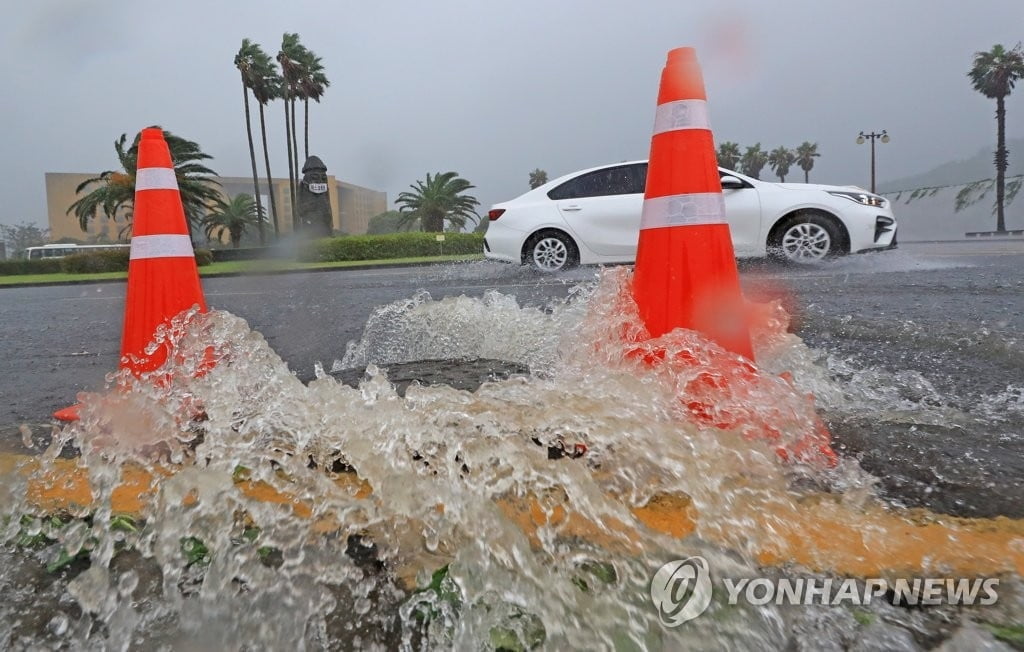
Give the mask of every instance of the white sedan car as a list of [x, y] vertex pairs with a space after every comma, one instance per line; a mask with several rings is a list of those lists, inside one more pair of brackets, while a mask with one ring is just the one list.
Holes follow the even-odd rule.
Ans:
[[[579, 264], [630, 263], [635, 260], [648, 162], [636, 161], [588, 169], [561, 177], [507, 202], [495, 204], [488, 214], [490, 220], [484, 246], [486, 258], [535, 266], [539, 271], [552, 272]], [[814, 263], [831, 256], [896, 247], [896, 222], [887, 199], [856, 187], [765, 182], [719, 168], [728, 221], [736, 257], [770, 257], [794, 263]]]

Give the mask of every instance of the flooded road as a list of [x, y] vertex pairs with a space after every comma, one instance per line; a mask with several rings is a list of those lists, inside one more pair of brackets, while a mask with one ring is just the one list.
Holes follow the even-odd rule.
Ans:
[[[906, 244], [898, 251], [850, 257], [809, 269], [793, 269], [752, 260], [741, 266], [744, 288], [751, 298], [781, 297], [793, 321], [793, 331], [821, 355], [820, 364], [831, 373], [849, 379], [859, 393], [888, 392], [887, 401], [906, 404], [907, 414], [847, 413], [823, 399], [840, 445], [885, 480], [893, 499], [969, 516], [1024, 515], [1024, 389], [1024, 242], [966, 242]], [[347, 344], [359, 338], [374, 308], [426, 291], [434, 300], [450, 296], [479, 297], [490, 289], [515, 298], [521, 306], [541, 306], [594, 279], [596, 268], [585, 268], [550, 277], [507, 265], [484, 262], [461, 265], [275, 276], [209, 279], [204, 282], [209, 305], [245, 318], [301, 379], [311, 379], [317, 362], [328, 368], [344, 357]], [[123, 283], [0, 290], [0, 342], [0, 426], [47, 422], [49, 413], [72, 402], [76, 391], [97, 391], [116, 366], [123, 306]]]
[[[312, 650], [375, 645], [406, 648], [845, 649], [977, 648], [1014, 633], [1023, 616], [1018, 565], [1024, 532], [928, 515], [926, 525], [903, 506], [965, 516], [1022, 515], [1022, 252], [1003, 252], [1003, 244], [918, 245], [803, 271], [744, 263], [744, 288], [753, 299], [776, 299], [792, 315], [794, 336], [785, 332], [783, 313], [755, 336], [761, 380], [749, 386], [737, 378], [723, 405], [777, 425], [777, 450], [796, 451], [822, 414], [842, 457], [837, 468], [788, 462], [741, 429], [712, 433], [691, 415], [700, 390], [684, 367], [639, 368], [619, 336], [634, 323], [621, 289], [625, 270], [577, 270], [555, 279], [488, 262], [447, 267], [211, 280], [204, 284], [215, 314], [197, 331], [182, 329], [179, 367], [171, 384], [139, 385], [117, 395], [85, 395], [84, 422], [62, 435], [82, 451], [82, 467], [53, 464], [64, 481], [83, 471], [94, 493], [88, 520], [35, 520], [31, 483], [7, 474], [1, 487], [8, 538], [23, 544], [4, 551], [2, 639], [17, 647], [120, 647], [119, 641], [147, 647], [237, 649], [303, 643]], [[122, 287], [109, 285], [0, 291], [5, 423], [36, 422], [71, 400], [71, 386], [97, 392], [116, 361]], [[708, 615], [677, 629], [663, 627], [647, 596], [653, 573], [666, 561], [697, 555], [721, 577], [872, 577], [874, 573], [1001, 573], [998, 607], [906, 609], [880, 600], [860, 608], [726, 604], [718, 592]], [[373, 366], [436, 358], [494, 359], [531, 369], [469, 392], [440, 387], [411, 387], [401, 399]], [[186, 465], [140, 506], [127, 507], [116, 497], [130, 467], [158, 475], [166, 462]], [[706, 343], [682, 335], [658, 345], [700, 365], [708, 364]], [[924, 558], [899, 546], [910, 527], [939, 529]], [[358, 390], [339, 385], [326, 371], [370, 366]], [[220, 365], [200, 378], [189, 371], [206, 358], [211, 340]], [[18, 450], [37, 433], [6, 429], [5, 449]], [[855, 536], [874, 543], [853, 555], [839, 544]], [[181, 421], [198, 399], [205, 420]], [[55, 568], [50, 584], [31, 565]], [[139, 450], [160, 451], [161, 463]]]
[[[1023, 243], [966, 242], [962, 243], [905, 245], [894, 256], [863, 256], [836, 262], [829, 271], [800, 273], [783, 280], [793, 296], [800, 338], [823, 354], [820, 363], [861, 393], [864, 404], [899, 406], [888, 412], [835, 410], [829, 415], [833, 431], [848, 451], [857, 455], [864, 467], [882, 478], [888, 494], [896, 502], [926, 506], [948, 513], [978, 516], [1024, 516], [1024, 295]], [[746, 276], [750, 292], [766, 281], [753, 272]]]
[[[878, 340], [896, 341], [911, 334], [914, 324], [926, 329], [952, 321], [965, 328], [1015, 341], [1024, 330], [1024, 298], [1021, 272], [1024, 249], [1022, 242], [966, 242], [907, 244], [895, 252], [851, 257], [803, 271], [759, 262], [743, 263], [741, 273], [745, 289], [756, 297], [767, 288], [772, 296], [788, 292], [787, 308], [796, 319], [796, 332], [811, 344], [838, 348], [871, 364], [926, 372], [934, 365], [959, 359], [958, 348], [923, 337], [908, 340], [909, 346], [876, 347]], [[490, 288], [515, 297], [523, 305], [542, 305], [551, 298], [564, 298], [575, 285], [595, 279], [596, 268], [583, 268], [548, 278], [510, 265], [482, 262], [462, 265], [208, 279], [203, 282], [209, 306], [239, 315], [264, 336], [299, 377], [311, 378], [316, 361], [328, 365], [344, 356], [346, 343], [359, 337], [373, 309], [425, 289], [435, 298], [463, 295], [480, 296]], [[77, 391], [101, 388], [105, 374], [116, 368], [123, 314], [124, 283], [104, 283], [68, 286], [0, 289], [0, 424], [42, 421], [69, 401]], [[963, 384], [965, 388], [1000, 386], [1005, 375], [984, 373]], [[941, 360], [930, 354], [919, 359], [920, 346], [950, 353]], [[833, 326], [842, 319], [851, 322], [845, 330]], [[875, 342], [861, 347], [861, 338]], [[870, 329], [856, 327], [870, 321]]]

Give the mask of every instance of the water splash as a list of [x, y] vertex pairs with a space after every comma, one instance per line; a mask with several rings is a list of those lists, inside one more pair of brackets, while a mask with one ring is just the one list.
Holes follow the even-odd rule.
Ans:
[[[749, 577], [760, 572], [759, 554], [783, 542], [784, 517], [800, 510], [809, 492], [824, 488], [853, 513], [874, 500], [875, 479], [849, 459], [832, 470], [780, 460], [773, 445], [692, 417], [692, 377], [724, 353], [693, 333], [676, 333], [656, 343], [670, 360], [685, 352], [686, 366], [649, 367], [634, 354], [640, 330], [626, 293], [627, 270], [613, 270], [542, 308], [528, 308], [499, 293], [434, 301], [425, 293], [378, 309], [337, 367], [369, 365], [359, 388], [343, 386], [324, 373], [305, 386], [246, 322], [228, 313], [184, 314], [156, 338], [173, 342], [176, 354], [164, 368], [140, 380], [127, 373], [111, 375], [109, 392], [81, 396], [81, 421], [61, 432], [43, 458], [59, 470], [57, 455], [64, 444], [77, 444], [92, 496], [63, 518], [35, 517], [26, 478], [5, 475], [7, 538], [33, 537], [38, 561], [62, 569], [73, 604], [52, 607], [41, 631], [27, 622], [27, 599], [8, 602], [0, 641], [77, 641], [76, 645], [102, 647], [114, 641], [181, 648], [331, 647], [667, 649], [716, 645], [772, 650], [790, 644], [849, 643], [858, 636], [855, 617], [844, 611], [794, 613], [774, 606], [712, 604], [709, 614], [678, 629], [664, 629], [646, 596], [652, 573], [667, 560], [702, 554], [721, 577]], [[908, 411], [937, 397], [919, 378], [868, 378], [829, 360], [786, 332], [786, 314], [774, 305], [753, 335], [764, 382], [743, 386], [734, 402], [779, 423], [779, 437], [794, 443], [816, 417], [804, 394], [814, 392], [826, 408], [841, 410], [873, 402]], [[493, 358], [528, 365], [534, 374], [482, 385], [476, 392], [413, 385], [401, 399], [378, 366], [420, 358]], [[671, 496], [685, 496], [683, 507], [701, 515], [696, 525], [643, 521], [638, 510]], [[121, 486], [135, 481], [146, 496], [126, 519]], [[558, 445], [588, 451], [579, 459], [549, 454]], [[893, 389], [910, 379], [919, 386], [910, 397]], [[671, 528], [696, 527], [691, 537], [670, 536]], [[887, 635], [914, 639], [910, 625]]]

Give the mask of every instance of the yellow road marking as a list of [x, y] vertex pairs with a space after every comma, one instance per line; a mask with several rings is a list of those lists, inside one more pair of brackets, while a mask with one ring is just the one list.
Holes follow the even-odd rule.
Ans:
[[[796, 563], [812, 570], [858, 577], [871, 577], [932, 571], [961, 576], [989, 576], [1009, 572], [1024, 576], [1024, 521], [1006, 518], [982, 519], [957, 518], [922, 510], [897, 510], [879, 503], [853, 508], [834, 495], [812, 494], [796, 502], [781, 501], [770, 503], [733, 501], [728, 521], [749, 523], [742, 531], [704, 523], [686, 495], [661, 494], [630, 510], [635, 520], [594, 522], [575, 512], [552, 491], [545, 495], [497, 499], [496, 506], [536, 544], [540, 527], [556, 527], [560, 535], [581, 538], [610, 549], [625, 547], [638, 552], [649, 530], [680, 539], [693, 534], [727, 548], [737, 550], [765, 565]], [[29, 504], [42, 513], [62, 512], [83, 515], [95, 508], [87, 472], [77, 459], [58, 459], [44, 468], [37, 457], [0, 453], [0, 474], [22, 473], [29, 477], [27, 496]], [[110, 508], [114, 514], [139, 515], [154, 497], [162, 480], [178, 471], [176, 467], [161, 467], [155, 472], [131, 465], [122, 468], [122, 483], [112, 492]], [[297, 518], [313, 518], [312, 504], [264, 483], [236, 477], [234, 487], [252, 501], [291, 505]], [[337, 473], [334, 483], [353, 500], [372, 499], [373, 487], [353, 473]], [[330, 516], [318, 516], [312, 530], [322, 533], [337, 530], [340, 524]]]

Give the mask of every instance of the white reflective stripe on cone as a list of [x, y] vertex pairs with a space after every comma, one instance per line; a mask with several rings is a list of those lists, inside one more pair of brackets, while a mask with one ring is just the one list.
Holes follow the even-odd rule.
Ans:
[[707, 105], [706, 101], [693, 99], [668, 102], [657, 107], [653, 135], [671, 131], [689, 129], [710, 129]]
[[640, 228], [645, 229], [689, 225], [700, 225], [725, 223], [725, 209], [724, 198], [721, 193], [693, 193], [644, 199]]
[[177, 190], [178, 186], [174, 170], [170, 168], [142, 168], [137, 170], [136, 175], [136, 183], [135, 187], [136, 191], [147, 190], [166, 189]]
[[192, 244], [188, 235], [167, 234], [163, 235], [133, 236], [131, 240], [130, 260], [155, 258], [178, 257], [195, 257]]

